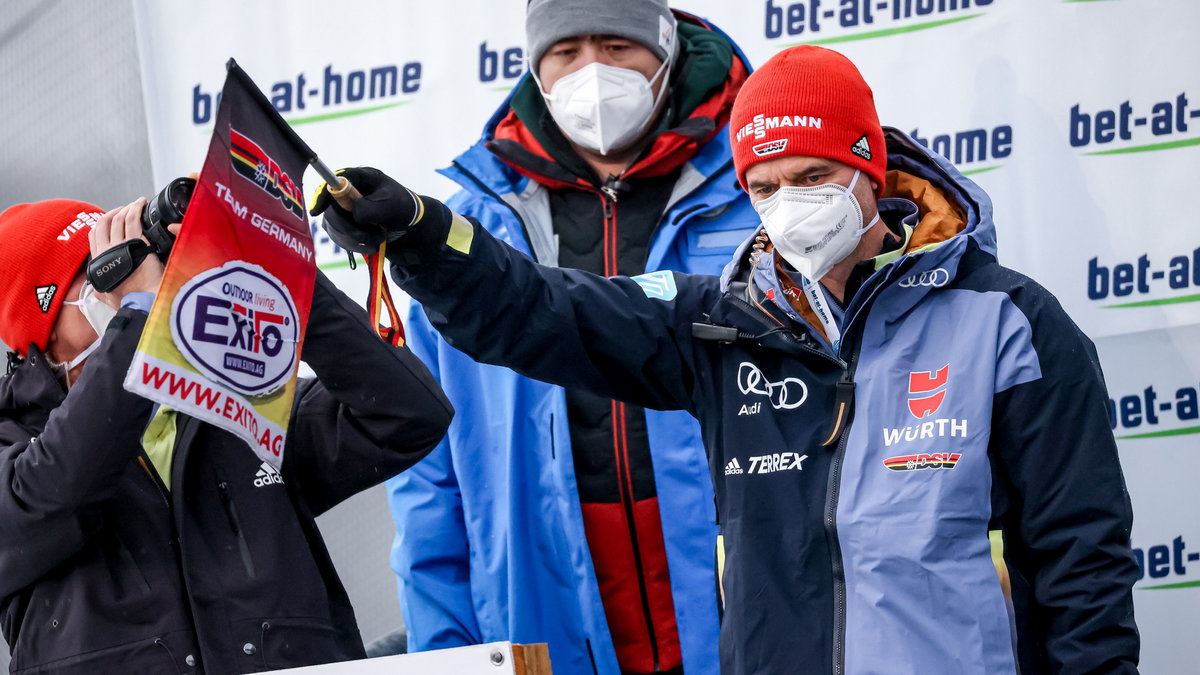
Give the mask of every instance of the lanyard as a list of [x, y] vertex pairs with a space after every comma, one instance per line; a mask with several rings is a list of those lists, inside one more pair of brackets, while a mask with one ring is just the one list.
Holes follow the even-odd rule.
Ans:
[[822, 326], [835, 354], [840, 350], [841, 332], [831, 312], [829, 303], [819, 283], [813, 282], [806, 277], [802, 277], [802, 286], [810, 305]]
[[[387, 265], [386, 256], [386, 240], [380, 246], [376, 253], [364, 256], [367, 263], [371, 278], [367, 303], [367, 311], [379, 337], [393, 346], [404, 346], [406, 342], [404, 327], [391, 295], [384, 271]], [[382, 321], [386, 312], [389, 325], [385, 326]]]

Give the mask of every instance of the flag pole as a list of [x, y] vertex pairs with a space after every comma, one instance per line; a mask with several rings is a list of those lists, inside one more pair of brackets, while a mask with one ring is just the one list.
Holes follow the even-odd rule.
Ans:
[[[228, 75], [240, 81], [252, 100], [308, 163], [326, 183], [329, 192], [339, 206], [346, 211], [353, 212], [353, 202], [363, 196], [347, 178], [337, 175], [326, 166], [308, 145], [283, 118], [249, 76], [238, 65], [231, 57], [226, 64]], [[380, 337], [397, 347], [405, 344], [404, 330], [383, 273], [386, 256], [386, 239], [380, 245], [376, 253], [364, 256], [372, 272], [368, 305], [371, 318]], [[392, 327], [385, 327], [379, 322], [383, 308], [387, 310]], [[355, 268], [354, 253], [347, 251], [352, 270]]]

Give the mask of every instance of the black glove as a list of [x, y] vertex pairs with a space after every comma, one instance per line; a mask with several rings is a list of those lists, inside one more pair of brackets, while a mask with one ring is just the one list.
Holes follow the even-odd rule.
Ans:
[[310, 214], [314, 216], [325, 213], [323, 226], [335, 243], [346, 250], [362, 254], [374, 254], [383, 241], [394, 241], [408, 232], [420, 219], [425, 210], [417, 195], [377, 169], [368, 167], [341, 169], [336, 174], [347, 178], [364, 197], [354, 200], [352, 213], [342, 208], [329, 193], [328, 186], [324, 184], [318, 189]]

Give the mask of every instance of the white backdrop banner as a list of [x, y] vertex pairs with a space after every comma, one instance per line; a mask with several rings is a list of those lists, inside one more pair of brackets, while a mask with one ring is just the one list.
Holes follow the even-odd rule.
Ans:
[[1200, 324], [1185, 327], [1119, 335], [1096, 341], [1108, 382], [1110, 423], [1117, 438], [1124, 472], [1135, 511], [1133, 543], [1141, 572], [1135, 591], [1136, 614], [1143, 638], [1143, 673], [1191, 673], [1200, 661], [1200, 646], [1195, 637], [1195, 627], [1200, 624], [1200, 493], [1195, 486], [1200, 472], [1200, 346]]
[[[1200, 642], [1183, 632], [1200, 623], [1200, 500], [1194, 487], [1200, 469], [1200, 433], [1196, 399], [1200, 373], [1200, 223], [1188, 198], [1200, 166], [1200, 43], [1192, 35], [1200, 22], [1200, 5], [1190, 0], [678, 0], [676, 7], [705, 17], [730, 34], [757, 66], [786, 45], [819, 43], [849, 55], [872, 85], [883, 123], [904, 130], [950, 159], [994, 197], [1001, 262], [1033, 276], [1055, 294], [1080, 326], [1098, 342], [1113, 396], [1112, 416], [1136, 513], [1134, 539], [1144, 571], [1136, 595], [1145, 673], [1188, 673], [1200, 659]], [[135, 7], [153, 170], [158, 185], [198, 168], [211, 127], [225, 59], [233, 55], [330, 166], [375, 165], [421, 192], [445, 198], [455, 187], [434, 173], [477, 139], [484, 124], [524, 71], [524, 0], [444, 0], [440, 2], [353, 2], [336, 5], [306, 1], [165, 3], [137, 0]], [[318, 262], [355, 297], [365, 297], [366, 272], [344, 269], [344, 255], [317, 231]]]

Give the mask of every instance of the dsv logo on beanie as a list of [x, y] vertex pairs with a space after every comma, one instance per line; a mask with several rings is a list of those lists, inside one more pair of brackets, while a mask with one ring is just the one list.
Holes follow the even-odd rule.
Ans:
[[233, 261], [201, 273], [183, 285], [172, 306], [170, 325], [173, 338], [190, 364], [203, 374], [245, 395], [260, 396], [272, 393], [288, 380], [296, 366], [299, 329], [295, 305], [288, 290], [280, 281], [260, 267], [243, 261]]
[[752, 149], [755, 155], [761, 157], [782, 152], [786, 149], [789, 139], [784, 138], [770, 141], [753, 146]]

